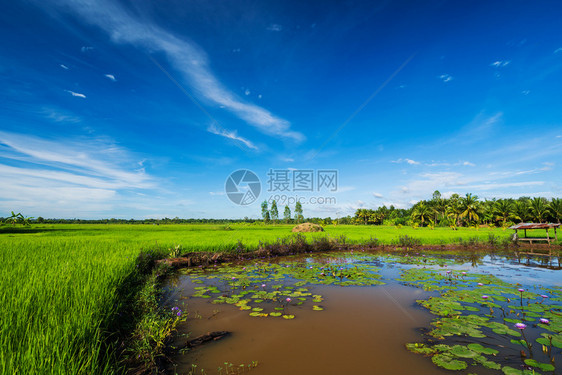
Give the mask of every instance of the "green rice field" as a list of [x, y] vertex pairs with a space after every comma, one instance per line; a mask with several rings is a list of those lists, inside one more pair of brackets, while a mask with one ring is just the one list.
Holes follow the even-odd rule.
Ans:
[[[233, 251], [243, 244], [244, 249], [256, 249], [260, 242], [274, 242], [278, 239], [291, 235], [292, 225], [249, 225], [242, 224], [220, 225], [104, 225], [59, 224], [55, 225], [34, 225], [25, 228], [5, 226], [0, 228], [0, 261], [3, 267], [0, 276], [0, 374], [110, 374], [123, 372], [123, 365], [117, 362], [115, 349], [118, 345], [112, 325], [125, 307], [119, 291], [123, 284], [136, 273], [136, 259], [141, 250], [158, 249], [165, 251], [179, 245], [183, 252], [206, 251]], [[402, 235], [417, 238], [424, 244], [446, 244], [479, 239], [485, 243], [491, 234], [501, 239], [510, 237], [513, 231], [487, 228], [473, 229], [425, 228], [369, 226], [327, 226], [324, 233], [306, 235], [315, 236], [346, 237], [348, 242], [361, 242], [376, 238], [382, 244], [394, 244]]]

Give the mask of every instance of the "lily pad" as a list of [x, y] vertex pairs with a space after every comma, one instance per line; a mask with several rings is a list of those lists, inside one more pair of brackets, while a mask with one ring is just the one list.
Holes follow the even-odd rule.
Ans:
[[433, 363], [440, 367], [444, 368], [448, 370], [462, 370], [467, 368], [467, 363], [463, 361], [458, 360], [452, 355], [448, 353], [441, 353], [433, 356], [432, 359]]

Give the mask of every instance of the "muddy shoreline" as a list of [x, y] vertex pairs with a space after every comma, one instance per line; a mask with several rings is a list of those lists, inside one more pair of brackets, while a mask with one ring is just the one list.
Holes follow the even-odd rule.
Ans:
[[538, 255], [551, 252], [553, 257], [560, 257], [562, 245], [534, 244], [511, 244], [507, 246], [493, 246], [489, 244], [481, 244], [421, 245], [406, 246], [398, 245], [386, 245], [370, 246], [362, 244], [338, 244], [330, 243], [312, 244], [290, 243], [281, 245], [270, 245], [251, 251], [221, 252], [212, 253], [208, 252], [196, 252], [187, 254], [181, 257], [160, 259], [156, 263], [163, 264], [173, 269], [197, 266], [207, 266], [227, 262], [265, 258], [272, 258], [291, 255], [332, 251], [392, 252], [397, 251], [453, 251], [476, 252], [494, 250], [503, 253], [536, 251]]

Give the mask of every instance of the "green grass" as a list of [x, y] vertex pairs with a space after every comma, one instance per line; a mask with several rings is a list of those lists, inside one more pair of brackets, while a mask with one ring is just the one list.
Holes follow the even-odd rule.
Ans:
[[[34, 225], [29, 228], [4, 227], [0, 228], [0, 326], [0, 374], [108, 374], [121, 372], [116, 365], [111, 336], [116, 315], [125, 310], [120, 289], [135, 272], [135, 261], [141, 249], [166, 249], [180, 244], [184, 252], [205, 251], [230, 251], [236, 249], [240, 240], [247, 249], [257, 248], [260, 241], [273, 242], [291, 234], [292, 225], [254, 225], [234, 224], [227, 227], [222, 225], [109, 225], [60, 224], [56, 225]], [[511, 235], [512, 231], [460, 228], [457, 232], [445, 227], [432, 230], [426, 228], [354, 226], [328, 226], [325, 233], [306, 235], [311, 237], [328, 235], [335, 238], [344, 234], [351, 243], [376, 237], [380, 243], [391, 244], [404, 235], [418, 239], [424, 244], [458, 243], [458, 238], [465, 240], [477, 237], [485, 241], [491, 233], [502, 238]]]

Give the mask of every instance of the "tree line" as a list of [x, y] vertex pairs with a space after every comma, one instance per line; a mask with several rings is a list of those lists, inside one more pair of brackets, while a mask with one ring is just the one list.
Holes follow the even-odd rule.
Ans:
[[356, 209], [354, 219], [355, 224], [374, 225], [400, 225], [453, 227], [451, 228], [485, 225], [497, 227], [507, 227], [516, 223], [527, 222], [534, 222], [539, 223], [552, 222], [559, 223], [562, 215], [562, 199], [558, 198], [547, 199], [540, 197], [531, 198], [525, 197], [501, 199], [479, 200], [478, 196], [468, 193], [464, 197], [454, 193], [448, 198], [444, 198], [439, 191], [435, 191], [431, 199], [417, 202], [409, 209], [397, 209], [393, 206], [387, 207], [383, 205], [376, 209]]

